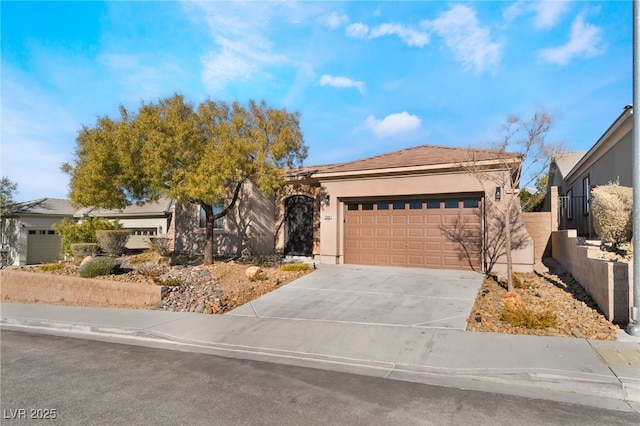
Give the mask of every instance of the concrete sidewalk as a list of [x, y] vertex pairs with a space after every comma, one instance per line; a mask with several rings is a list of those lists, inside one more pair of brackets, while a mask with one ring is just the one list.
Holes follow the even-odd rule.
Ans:
[[453, 387], [504, 393], [541, 399], [549, 399], [619, 410], [640, 412], [640, 338], [629, 337], [625, 341], [609, 342], [583, 339], [476, 333], [453, 329], [428, 329], [411, 326], [377, 325], [290, 319], [256, 318], [240, 316], [192, 314], [161, 311], [3, 303], [0, 307], [0, 328], [5, 329], [132, 344], [317, 368]]

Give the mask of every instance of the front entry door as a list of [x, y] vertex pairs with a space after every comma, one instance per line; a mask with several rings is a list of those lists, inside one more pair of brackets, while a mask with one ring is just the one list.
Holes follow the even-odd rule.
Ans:
[[314, 202], [313, 198], [305, 196], [295, 196], [288, 198], [285, 202], [285, 229], [286, 233], [285, 254], [297, 256], [311, 256], [313, 253], [313, 214]]

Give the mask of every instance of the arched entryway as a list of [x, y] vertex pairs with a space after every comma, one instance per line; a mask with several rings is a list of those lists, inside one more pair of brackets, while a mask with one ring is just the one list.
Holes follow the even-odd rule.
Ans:
[[285, 199], [285, 255], [296, 256], [311, 256], [313, 253], [313, 223], [314, 199], [310, 197], [302, 195], [297, 195]]

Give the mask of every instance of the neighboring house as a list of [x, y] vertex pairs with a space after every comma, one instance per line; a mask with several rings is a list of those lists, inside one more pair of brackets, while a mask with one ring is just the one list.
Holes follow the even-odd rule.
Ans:
[[[623, 111], [592, 147], [577, 160], [574, 153], [559, 161], [556, 174], [550, 181], [550, 185], [558, 187], [560, 196], [559, 229], [576, 229], [578, 236], [595, 237], [590, 212], [590, 192], [593, 187], [618, 181], [620, 185], [629, 187], [633, 186], [632, 175], [632, 150], [633, 110], [632, 106], [626, 106]], [[560, 171], [560, 164], [563, 160], [572, 166], [569, 171]]]
[[48, 198], [17, 203], [10, 213], [2, 216], [2, 246], [8, 248], [9, 263], [15, 265], [24, 265], [44, 263], [60, 260], [64, 258], [61, 248], [61, 237], [53, 230], [52, 225], [62, 222], [66, 217], [80, 221], [87, 217], [99, 217], [118, 220], [124, 229], [132, 229], [132, 234], [127, 244], [129, 249], [141, 249], [148, 248], [147, 239], [153, 236], [166, 236], [171, 227], [174, 204], [171, 199], [162, 199], [155, 203], [149, 203], [141, 206], [133, 205], [121, 210], [108, 210], [92, 208], [77, 210], [73, 208], [69, 200]]
[[132, 233], [127, 243], [126, 247], [130, 249], [144, 249], [149, 247], [148, 240], [151, 237], [166, 237], [171, 227], [174, 207], [173, 200], [166, 198], [161, 198], [156, 202], [152, 202], [141, 205], [132, 205], [122, 209], [104, 209], [92, 207], [81, 209], [77, 211], [73, 214], [73, 219], [80, 220], [87, 217], [99, 217], [118, 221], [121, 225], [123, 229], [130, 229]]
[[2, 216], [2, 246], [8, 248], [8, 258], [9, 264], [19, 265], [44, 263], [62, 259], [61, 240], [51, 226], [60, 222], [65, 218], [72, 217], [75, 212], [69, 200], [50, 198], [43, 198], [38, 200], [16, 203], [10, 213]]

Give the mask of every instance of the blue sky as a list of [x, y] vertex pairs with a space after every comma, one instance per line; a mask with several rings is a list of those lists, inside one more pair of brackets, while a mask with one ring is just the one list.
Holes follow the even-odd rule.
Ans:
[[557, 120], [549, 139], [563, 142], [570, 151], [588, 150], [632, 100], [632, 2], [628, 1], [554, 1], [532, 2], [495, 1], [331, 2], [1, 2], [2, 70], [1, 174], [18, 183], [17, 201], [46, 197], [66, 198], [69, 178], [58, 170], [61, 164], [72, 159], [77, 133], [82, 126], [94, 126], [97, 116], [116, 115], [120, 104], [135, 111], [142, 101], [150, 101], [180, 93], [194, 103], [207, 99], [230, 101], [266, 100], [270, 106], [301, 112], [301, 127], [310, 150], [305, 165], [348, 161], [421, 144], [456, 146], [486, 146], [500, 138], [499, 130], [509, 114], [529, 115], [543, 107]]

